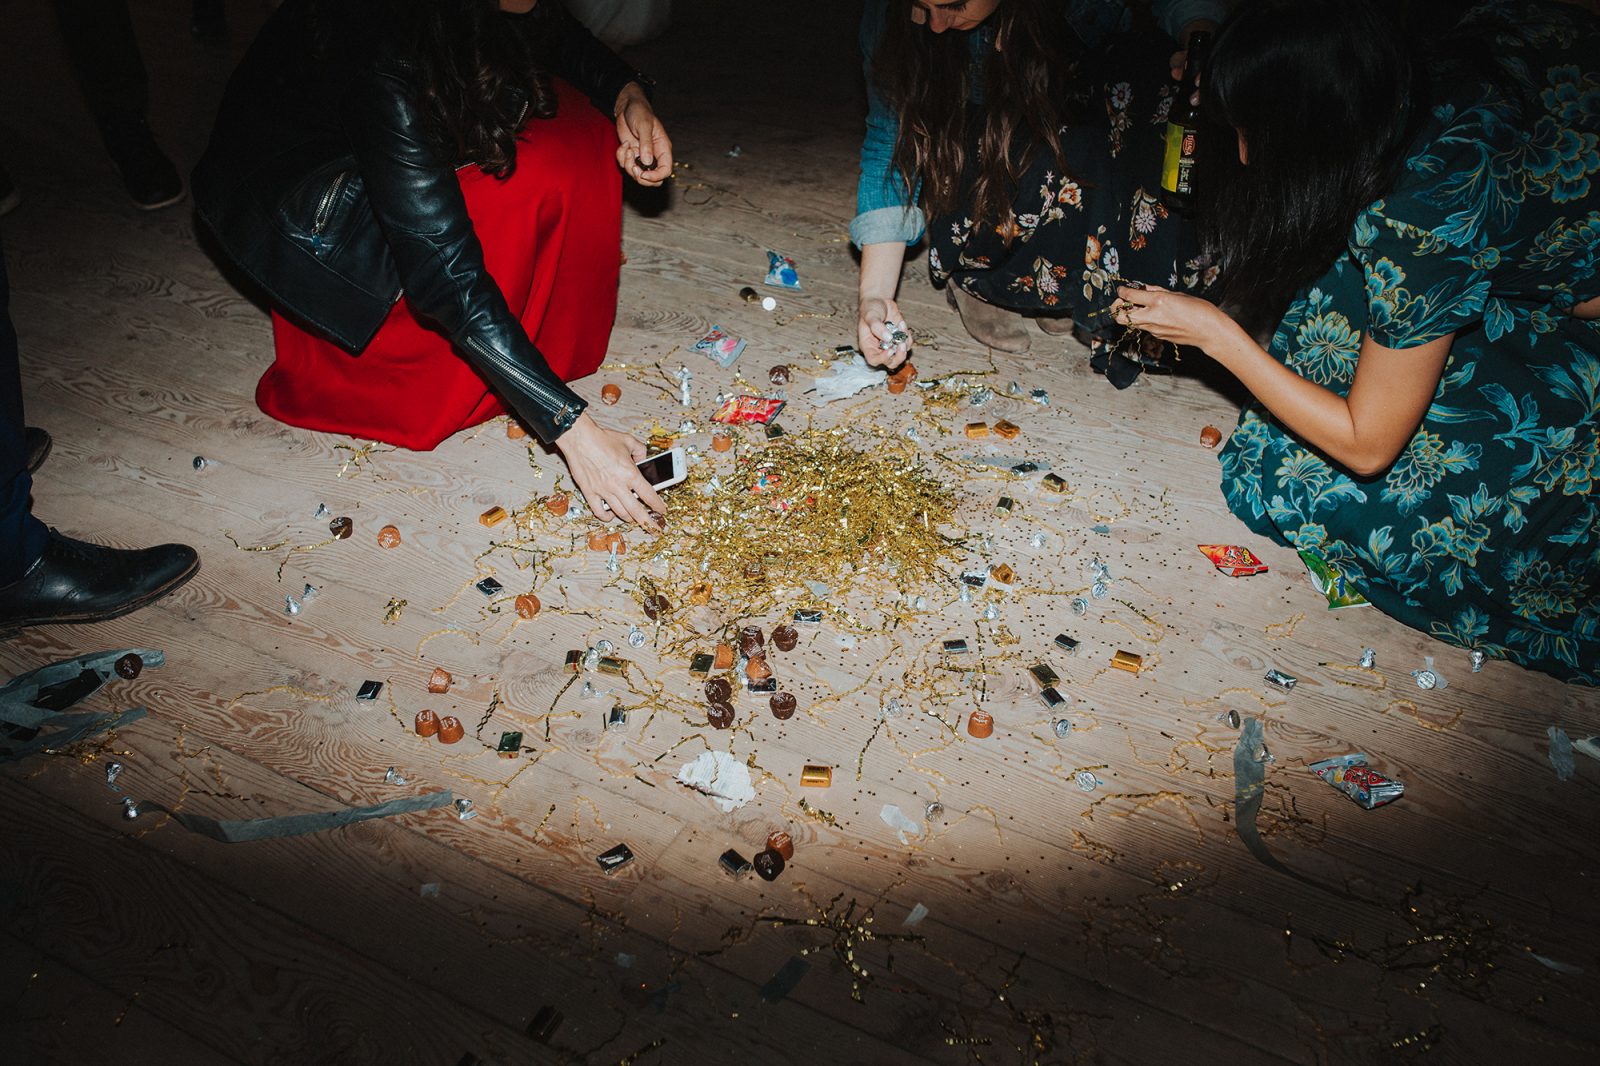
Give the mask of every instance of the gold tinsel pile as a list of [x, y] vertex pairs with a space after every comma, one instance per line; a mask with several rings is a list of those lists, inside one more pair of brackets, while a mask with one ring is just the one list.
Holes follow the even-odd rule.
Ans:
[[723, 454], [711, 453], [671, 495], [668, 527], [656, 547], [669, 569], [663, 587], [675, 607], [699, 606], [713, 600], [726, 621], [758, 617], [778, 606], [829, 606], [805, 591], [805, 582], [821, 582], [843, 594], [842, 583], [875, 573], [905, 592], [949, 579], [943, 567], [961, 543], [940, 533], [955, 511], [954, 493], [928, 471], [917, 448], [908, 441], [837, 429], [803, 431]]

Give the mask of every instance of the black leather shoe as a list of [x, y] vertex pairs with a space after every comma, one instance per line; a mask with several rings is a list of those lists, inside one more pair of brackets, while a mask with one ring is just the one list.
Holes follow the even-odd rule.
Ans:
[[100, 621], [115, 618], [152, 603], [184, 584], [199, 571], [199, 556], [190, 546], [171, 544], [136, 550], [115, 549], [69, 538], [52, 529], [43, 554], [18, 581], [0, 588], [0, 632], [33, 625]]
[[49, 433], [40, 427], [25, 427], [24, 433], [25, 455], [25, 469], [30, 475], [40, 468], [52, 449], [53, 441]]
[[186, 195], [185, 186], [174, 164], [161, 149], [146, 123], [141, 119], [107, 129], [104, 134], [108, 150], [123, 177], [125, 187], [138, 210], [153, 211], [180, 202]]

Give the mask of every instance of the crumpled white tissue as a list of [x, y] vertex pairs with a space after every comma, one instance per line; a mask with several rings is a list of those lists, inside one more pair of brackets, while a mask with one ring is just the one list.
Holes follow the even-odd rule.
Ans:
[[825, 403], [849, 397], [866, 388], [885, 382], [886, 378], [883, 371], [868, 365], [864, 357], [858, 354], [833, 360], [830, 376], [816, 378], [814, 391], [819, 403]]
[[729, 812], [745, 804], [756, 796], [751, 782], [748, 768], [733, 756], [721, 751], [708, 751], [682, 766], [677, 775], [678, 781], [708, 796], [725, 812]]

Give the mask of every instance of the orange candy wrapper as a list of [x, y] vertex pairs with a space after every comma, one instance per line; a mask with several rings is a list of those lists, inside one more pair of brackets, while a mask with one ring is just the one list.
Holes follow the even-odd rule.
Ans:
[[1247, 548], [1234, 545], [1197, 545], [1198, 549], [1204, 553], [1213, 563], [1217, 569], [1233, 577], [1250, 576], [1268, 571], [1268, 567]]

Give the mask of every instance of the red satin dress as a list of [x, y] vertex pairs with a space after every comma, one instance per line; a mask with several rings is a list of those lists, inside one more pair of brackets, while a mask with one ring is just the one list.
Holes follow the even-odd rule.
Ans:
[[[483, 248], [486, 267], [533, 342], [561, 378], [568, 381], [595, 372], [604, 356], [616, 310], [620, 254], [621, 203], [615, 127], [577, 89], [557, 81], [560, 103], [554, 118], [531, 120], [518, 140], [517, 167], [504, 181], [471, 166], [458, 172], [467, 210]], [[256, 401], [265, 413], [294, 426], [383, 442], [414, 450], [431, 450], [448, 437], [507, 411], [499, 399], [455, 351], [447, 337], [415, 316], [403, 297], [359, 356], [273, 312], [275, 361], [258, 382]]]

